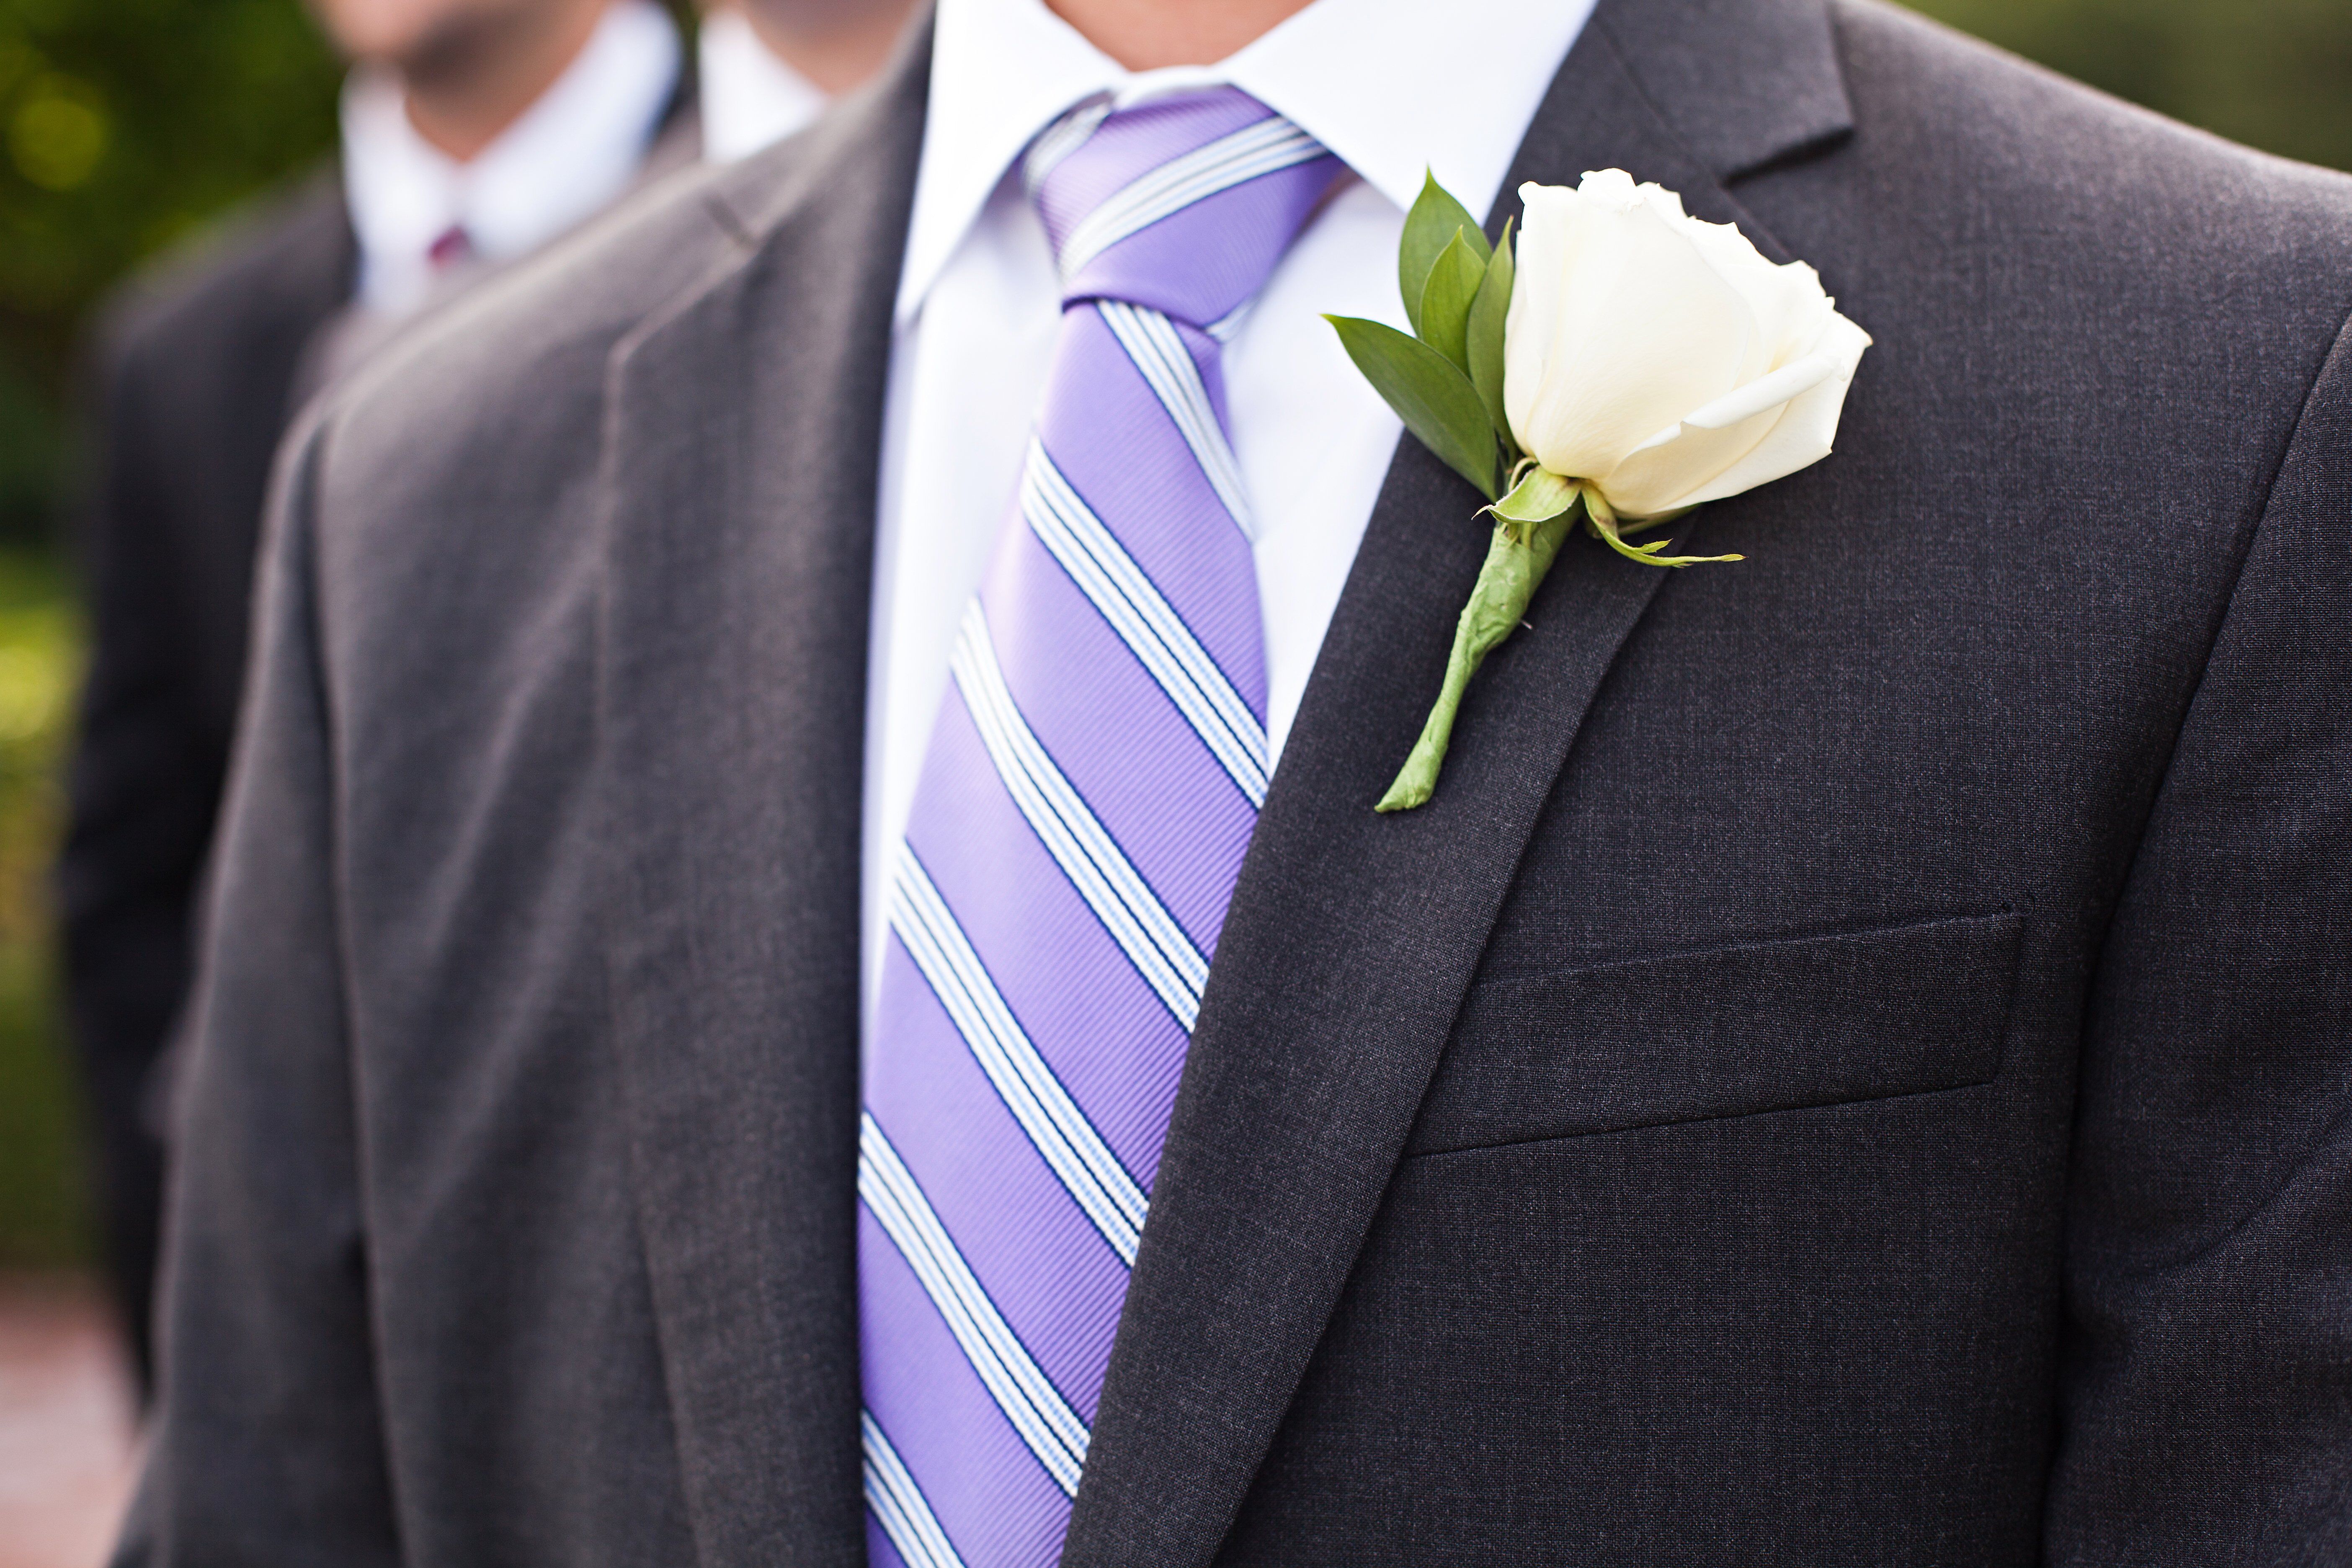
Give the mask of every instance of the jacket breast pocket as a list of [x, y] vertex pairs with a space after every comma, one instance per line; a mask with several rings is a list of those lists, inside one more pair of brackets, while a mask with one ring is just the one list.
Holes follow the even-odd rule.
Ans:
[[1763, 942], [1475, 984], [1421, 1110], [1407, 1152], [1423, 1154], [1949, 1089], [1987, 1082], [1998, 1073], [2022, 918], [2007, 914], [1947, 919], [1815, 938]]

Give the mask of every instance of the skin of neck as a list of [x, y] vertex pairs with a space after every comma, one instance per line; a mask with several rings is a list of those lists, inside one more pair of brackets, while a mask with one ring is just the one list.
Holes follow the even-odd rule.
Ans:
[[839, 97], [863, 84], [887, 63], [917, 0], [740, 0], [754, 34], [772, 52], [828, 97]]
[[453, 159], [468, 162], [490, 144], [549, 89], [581, 54], [606, 10], [609, 0], [517, 0], [511, 4], [457, 12], [389, 63], [398, 74], [405, 92], [407, 112], [419, 135]]
[[1307, 6], [1312, 0], [1046, 0], [1051, 9], [1121, 66], [1138, 71], [1173, 66], [1205, 66], [1223, 60]]

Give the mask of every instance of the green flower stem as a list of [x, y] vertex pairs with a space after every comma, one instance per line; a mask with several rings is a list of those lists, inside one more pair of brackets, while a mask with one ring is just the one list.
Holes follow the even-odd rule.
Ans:
[[1543, 521], [1526, 522], [1499, 517], [1475, 589], [1460, 617], [1441, 692], [1406, 763], [1375, 809], [1385, 814], [1416, 808], [1432, 798], [1465, 690], [1486, 657], [1517, 628], [1574, 523], [1577, 510], [1571, 506]]

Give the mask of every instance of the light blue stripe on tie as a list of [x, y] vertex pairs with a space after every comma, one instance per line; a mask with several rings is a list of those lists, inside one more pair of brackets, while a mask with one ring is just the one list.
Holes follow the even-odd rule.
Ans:
[[907, 1468], [871, 1412], [861, 1410], [866, 1499], [908, 1568], [964, 1568], [963, 1562]]
[[1263, 808], [1268, 777], [1268, 751], [1264, 724], [1179, 615], [1057, 468], [1041, 444], [1033, 441], [1024, 476], [1021, 507], [1031, 528], [1165, 692], [1254, 808]]
[[1097, 205], [1074, 227], [1061, 248], [1059, 261], [1063, 276], [1067, 279], [1111, 246], [1213, 195], [1253, 179], [1326, 155], [1326, 150], [1308, 134], [1277, 115], [1255, 122], [1139, 177]]
[[1023, 814], [1081, 896], [1140, 973], [1189, 1033], [1196, 1017], [1210, 964], [1045, 750], [1019, 710], [997, 659], [983, 608], [977, 599], [968, 606], [951, 664], [951, 672], [996, 770]]
[[1178, 429], [1231, 517], [1244, 536], [1255, 542], [1258, 531], [1247, 501], [1238, 461], [1219, 422], [1197, 364], [1171, 321], [1160, 311], [1104, 299], [1095, 302], [1099, 314]]
[[1089, 1443], [1087, 1426], [1040, 1368], [986, 1294], [874, 1117], [868, 1112], [862, 1116], [858, 1192], [861, 1199], [911, 1268], [1008, 1422], [1066, 1495], [1075, 1496]]
[[1042, 1158], [1122, 1262], [1131, 1268], [1148, 1209], [1147, 1196], [1041, 1057], [998, 990], [963, 931], [910, 847], [901, 844], [894, 865], [889, 921], [1005, 1105]]

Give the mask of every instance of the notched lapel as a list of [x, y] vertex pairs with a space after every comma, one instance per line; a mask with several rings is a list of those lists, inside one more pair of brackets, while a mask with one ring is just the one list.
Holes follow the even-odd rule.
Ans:
[[[1490, 660], [1466, 701], [1436, 799], [1417, 812], [1381, 817], [1370, 809], [1403, 759], [1438, 686], [1453, 626], [1486, 547], [1475, 495], [1409, 438], [1399, 448], [1273, 784], [1225, 922], [1172, 1119], [1063, 1559], [1066, 1565], [1194, 1565], [1213, 1557], [1291, 1400], [1382, 1195], [1529, 836], [1612, 663], [1668, 575], [1572, 539], [1530, 610], [1530, 624]], [[1523, 144], [1489, 231], [1497, 230], [1521, 181], [1573, 184], [1583, 170], [1614, 165], [1680, 191], [1696, 216], [1739, 223], [1769, 255], [1778, 248], [1661, 112], [1614, 23], [1630, 6], [1606, 3], [1565, 64]], [[1742, 167], [1769, 160], [1776, 137], [1821, 142], [1822, 113], [1742, 126], [1718, 114], [1711, 132]], [[1721, 12], [1712, 0], [1643, 0], [1659, 10]], [[1808, 0], [1772, 0], [1753, 9], [1782, 20]], [[1674, 38], [1673, 18], [1643, 17], [1644, 35]]]
[[598, 717], [613, 871], [606, 891], [613, 1017], [632, 1131], [632, 1173], [689, 1507], [703, 1562], [862, 1563], [855, 1281], [858, 851], [866, 644], [878, 441], [894, 289], [921, 128], [929, 54], [920, 38], [889, 79], [802, 143], [706, 191], [719, 227], [745, 247], [737, 262], [636, 330], [611, 363], [601, 510], [604, 548]]

